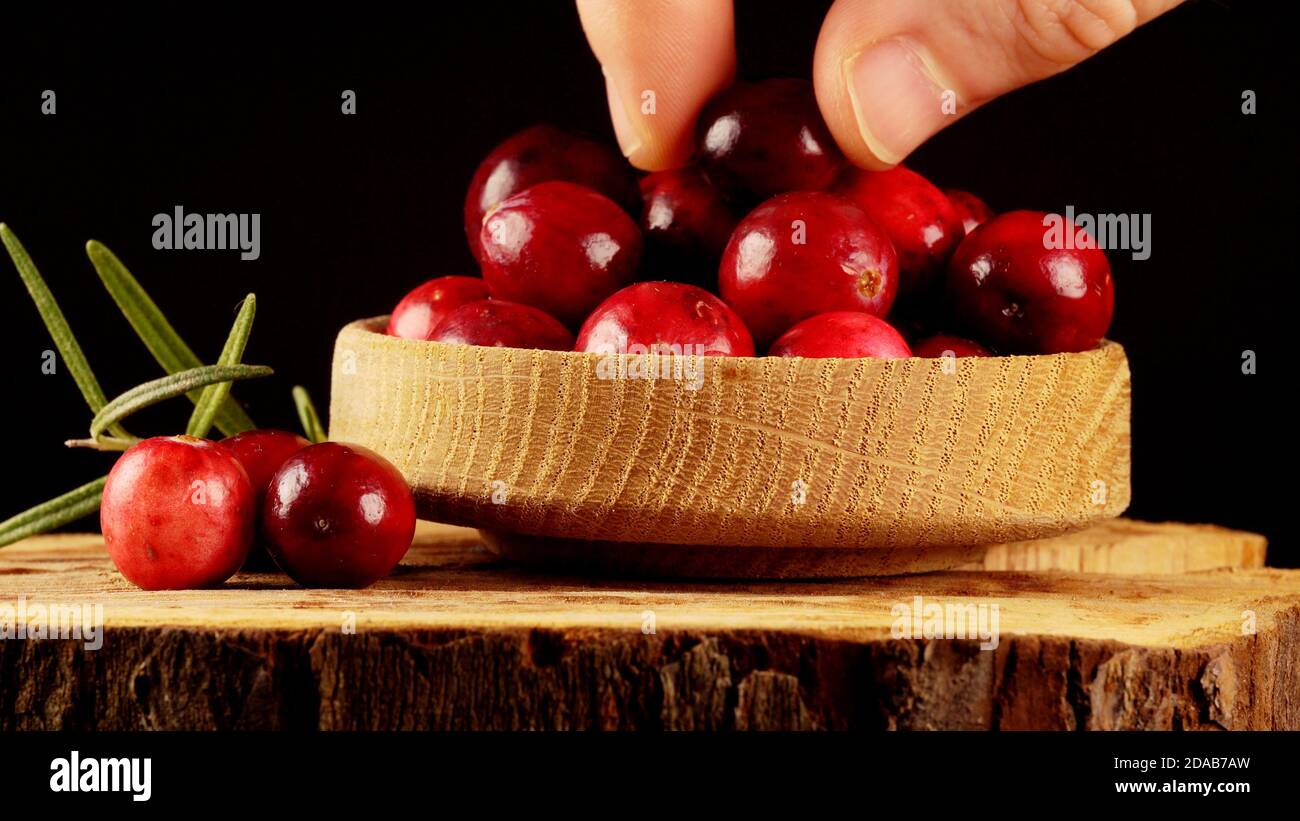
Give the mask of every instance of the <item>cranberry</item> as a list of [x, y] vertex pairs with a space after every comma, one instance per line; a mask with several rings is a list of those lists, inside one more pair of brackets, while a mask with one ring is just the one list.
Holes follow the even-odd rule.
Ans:
[[188, 436], [148, 438], [127, 450], [112, 468], [103, 492], [100, 520], [105, 544], [110, 557], [124, 577], [145, 590], [202, 588], [222, 583], [237, 571], [248, 556], [253, 539], [256, 512], [254, 489], [244, 468], [234, 456], [210, 441]]
[[[271, 479], [280, 466], [293, 454], [311, 444], [309, 440], [292, 432], [272, 429], [257, 429], [236, 434], [216, 443], [224, 450], [236, 458], [248, 474], [255, 495], [254, 510], [261, 511]], [[272, 571], [275, 566], [263, 544], [256, 540], [242, 568], [248, 571]]]
[[892, 305], [898, 286], [897, 258], [888, 237], [860, 208], [839, 195], [823, 192], [798, 192], [773, 197], [746, 216], [735, 230], [724, 253], [719, 274], [720, 294], [740, 315], [761, 347], [802, 319], [830, 311], [853, 310], [884, 316]]
[[826, 189], [832, 185], [845, 160], [827, 129], [817, 105], [811, 83], [798, 79], [772, 79], [756, 83], [739, 83], [721, 92], [704, 107], [696, 125], [700, 160], [713, 180], [732, 194], [761, 199], [789, 191]]
[[947, 355], [958, 357], [985, 357], [994, 355], [988, 349], [976, 342], [960, 337], [940, 334], [926, 338], [913, 346], [913, 355], [917, 357], [936, 358]]
[[650, 174], [641, 180], [642, 207], [641, 226], [646, 242], [646, 268], [653, 273], [674, 279], [688, 279], [701, 283], [715, 279], [719, 260], [738, 218], [722, 194], [696, 166]]
[[957, 189], [944, 189], [944, 194], [948, 197], [962, 220], [965, 234], [969, 234], [977, 227], [995, 216], [993, 210], [982, 200], [971, 193]]
[[697, 286], [671, 282], [645, 282], [632, 285], [617, 292], [595, 309], [580, 331], [575, 350], [588, 352], [617, 353], [639, 353], [629, 349], [639, 345], [649, 351], [728, 356], [754, 356], [754, 347], [750, 334], [739, 316], [719, 298]]
[[263, 533], [274, 560], [296, 581], [306, 586], [362, 588], [386, 576], [407, 552], [414, 534], [416, 516], [412, 494], [403, 476], [388, 460], [364, 447], [326, 441], [303, 449], [289, 458], [274, 475], [263, 508]]
[[1014, 211], [994, 217], [965, 238], [950, 262], [947, 281], [949, 302], [957, 320], [975, 336], [1000, 350], [1012, 353], [1041, 354], [1082, 351], [1096, 347], [1109, 327], [1113, 309], [1113, 283], [1105, 252], [1091, 246], [1091, 238], [1067, 222], [1063, 233], [1075, 232], [1068, 247], [1048, 248], [1056, 243], [1050, 232], [1049, 215], [1033, 211]]
[[574, 336], [566, 327], [553, 317], [538, 309], [525, 305], [498, 300], [482, 300], [464, 305], [449, 314], [431, 336], [431, 340], [448, 343], [500, 347], [561, 350], [571, 350]]
[[570, 181], [596, 190], [623, 206], [632, 209], [637, 207], [636, 180], [626, 160], [613, 148], [588, 138], [570, 133], [550, 125], [543, 124], [530, 127], [508, 138], [497, 146], [480, 164], [472, 177], [465, 199], [464, 216], [467, 237], [474, 256], [481, 262], [480, 231], [484, 216], [500, 202], [538, 183], [556, 180]]
[[860, 358], [867, 357], [887, 359], [908, 358], [912, 353], [902, 335], [887, 322], [873, 315], [854, 311], [836, 311], [817, 315], [800, 322], [783, 334], [769, 349], [770, 356], [821, 358]]
[[915, 294], [928, 293], [941, 275], [945, 264], [964, 235], [960, 216], [945, 194], [921, 175], [903, 166], [876, 172], [853, 169], [846, 171], [836, 189], [855, 202], [890, 238], [898, 255], [900, 274], [900, 299]]
[[457, 307], [469, 302], [488, 298], [487, 285], [481, 278], [466, 276], [445, 276], [428, 280], [411, 291], [400, 301], [390, 316], [387, 331], [388, 335], [412, 339], [427, 340], [444, 317]]
[[590, 189], [568, 182], [544, 182], [504, 201], [484, 219], [482, 229], [483, 273], [492, 297], [531, 305], [549, 313], [575, 328], [597, 304], [615, 291], [633, 281], [641, 257], [642, 239], [636, 224], [614, 202]]

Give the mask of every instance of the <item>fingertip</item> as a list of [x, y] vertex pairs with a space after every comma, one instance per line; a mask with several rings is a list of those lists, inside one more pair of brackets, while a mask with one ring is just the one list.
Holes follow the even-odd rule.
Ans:
[[693, 154], [695, 120], [708, 99], [731, 83], [735, 72], [734, 24], [731, 0], [577, 0], [584, 30], [605, 76], [611, 120], [622, 151], [633, 166], [650, 172], [687, 164]]
[[825, 121], [840, 148], [855, 165], [873, 170], [887, 169], [899, 163], [924, 140], [948, 123], [943, 104], [946, 90], [934, 78], [931, 61], [926, 60], [923, 48], [913, 39], [899, 33], [913, 28], [913, 14], [895, 4], [883, 4], [867, 0], [836, 1], [825, 18], [814, 55], [814, 87]]

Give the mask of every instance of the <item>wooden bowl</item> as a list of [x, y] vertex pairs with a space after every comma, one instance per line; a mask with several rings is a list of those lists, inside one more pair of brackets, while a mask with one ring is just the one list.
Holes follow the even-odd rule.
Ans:
[[[1110, 342], [1086, 353], [1027, 357], [884, 360], [701, 357], [695, 360], [461, 346], [385, 336], [384, 317], [348, 324], [337, 338], [332, 374], [331, 438], [365, 444], [388, 458], [409, 478], [421, 517], [493, 532], [619, 543], [914, 551], [1024, 540], [1061, 533], [1122, 512], [1130, 498], [1130, 372], [1122, 347]], [[635, 378], [637, 365], [662, 366], [666, 362], [685, 378]]]

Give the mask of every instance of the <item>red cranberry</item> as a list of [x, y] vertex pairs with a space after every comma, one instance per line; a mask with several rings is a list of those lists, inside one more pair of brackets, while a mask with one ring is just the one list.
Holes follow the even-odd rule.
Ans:
[[[292, 432], [272, 429], [257, 429], [236, 434], [216, 443], [224, 450], [236, 458], [248, 474], [255, 495], [254, 510], [261, 511], [271, 479], [280, 466], [293, 454], [311, 444], [309, 440]], [[244, 570], [257, 572], [274, 570], [275, 566], [264, 546], [256, 539], [243, 566]]]
[[914, 345], [912, 349], [914, 357], [935, 358], [947, 355], [958, 357], [985, 357], [994, 355], [988, 349], [976, 342], [960, 337], [940, 334], [929, 337]]
[[292, 579], [306, 586], [362, 588], [386, 576], [407, 552], [414, 534], [416, 516], [412, 494], [403, 476], [388, 460], [364, 447], [326, 441], [300, 450], [283, 464], [272, 479], [263, 510], [263, 533], [274, 559]]
[[461, 306], [447, 316], [431, 336], [431, 340], [448, 343], [497, 347], [560, 350], [571, 350], [574, 336], [566, 327], [553, 317], [538, 309], [525, 305], [498, 300], [482, 300]]
[[815, 314], [842, 310], [861, 311], [878, 316], [886, 315], [894, 300], [898, 284], [897, 256], [887, 236], [860, 208], [839, 195], [822, 192], [795, 192], [770, 199], [745, 217], [735, 230], [724, 253], [719, 274], [720, 295], [739, 313], [759, 346], [764, 346], [797, 322]]
[[940, 277], [945, 264], [964, 235], [961, 219], [947, 196], [925, 178], [905, 167], [899, 166], [889, 170], [876, 172], [851, 169], [844, 174], [836, 189], [856, 203], [890, 238], [898, 255], [900, 274], [900, 298], [929, 291]]
[[427, 340], [441, 321], [454, 309], [466, 303], [488, 298], [487, 285], [481, 278], [466, 276], [445, 276], [428, 280], [411, 291], [402, 299], [393, 311], [387, 327], [388, 335], [412, 339]]
[[867, 357], [887, 359], [908, 358], [912, 353], [902, 335], [887, 322], [873, 315], [852, 311], [837, 311], [817, 315], [801, 321], [780, 337], [769, 349], [770, 356], [821, 358], [860, 358]]
[[595, 309], [580, 331], [575, 350], [606, 353], [641, 353], [632, 346], [639, 346], [649, 351], [670, 351], [674, 353], [733, 356], [754, 356], [754, 346], [750, 335], [740, 317], [718, 297], [696, 286], [671, 282], [645, 282], [632, 285], [617, 292]]
[[653, 173], [643, 178], [640, 183], [643, 202], [641, 226], [646, 242], [646, 269], [656, 274], [679, 280], [689, 278], [698, 282], [714, 281], [719, 260], [738, 218], [721, 193], [697, 167], [689, 167]]
[[238, 571], [248, 555], [253, 540], [256, 511], [254, 489], [244, 468], [234, 456], [210, 441], [188, 436], [148, 438], [127, 450], [112, 468], [103, 492], [100, 520], [105, 544], [110, 557], [124, 577], [139, 587], [148, 590], [203, 588], [221, 583]]
[[969, 234], [977, 227], [995, 216], [993, 210], [982, 200], [971, 193], [957, 189], [944, 189], [944, 193], [952, 203], [963, 223], [965, 234]]
[[699, 157], [712, 179], [730, 193], [759, 199], [794, 190], [821, 190], [832, 186], [845, 161], [826, 126], [817, 105], [811, 83], [798, 79], [772, 79], [756, 83], [739, 83], [721, 92], [705, 106], [697, 122]]
[[493, 298], [523, 303], [546, 311], [572, 327], [576, 327], [596, 305], [613, 292], [633, 281], [641, 258], [642, 239], [636, 224], [614, 202], [590, 189], [567, 182], [544, 182], [504, 201], [484, 219], [482, 228], [483, 274]]
[[1076, 232], [1069, 242], [1073, 247], [1048, 248], [1056, 243], [1050, 232], [1049, 215], [1033, 211], [1014, 211], [997, 216], [977, 229], [962, 242], [949, 265], [947, 285], [950, 305], [957, 320], [975, 336], [1004, 352], [1038, 354], [1084, 351], [1096, 347], [1109, 327], [1113, 309], [1113, 285], [1106, 254], [1095, 247], [1077, 247], [1082, 244], [1093, 244], [1090, 237], [1066, 222], [1064, 233]]
[[637, 207], [636, 180], [628, 163], [616, 150], [600, 142], [564, 131], [551, 125], [543, 124], [533, 126], [515, 134], [498, 145], [480, 164], [472, 177], [465, 199], [464, 214], [467, 237], [475, 258], [481, 262], [480, 231], [484, 216], [499, 203], [541, 182], [560, 180], [574, 182], [596, 190], [622, 206], [632, 209]]

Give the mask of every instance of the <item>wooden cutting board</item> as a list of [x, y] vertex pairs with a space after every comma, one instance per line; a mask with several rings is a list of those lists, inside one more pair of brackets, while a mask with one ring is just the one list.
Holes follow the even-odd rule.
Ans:
[[[473, 531], [426, 526], [398, 573], [366, 591], [302, 590], [273, 575], [241, 575], [217, 590], [147, 593], [131, 587], [112, 568], [96, 535], [38, 537], [0, 550], [0, 616], [39, 606], [102, 605], [105, 628], [99, 650], [73, 639], [0, 640], [0, 729], [273, 728], [377, 729], [390, 728], [966, 728], [977, 729], [1300, 728], [1300, 571], [1264, 569], [1261, 538], [1224, 529], [1117, 522], [1049, 544], [992, 551], [988, 565], [1124, 569], [1126, 574], [973, 570], [819, 583], [676, 583], [547, 576], [503, 565], [483, 549]], [[938, 612], [997, 621], [996, 640], [925, 638]]]

